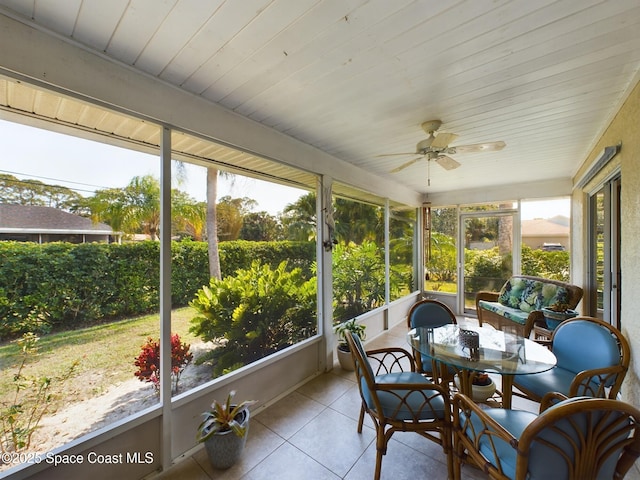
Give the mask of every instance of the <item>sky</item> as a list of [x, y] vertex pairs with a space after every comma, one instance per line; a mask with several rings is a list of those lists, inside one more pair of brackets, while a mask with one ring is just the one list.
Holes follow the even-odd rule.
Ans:
[[[2, 142], [2, 153], [0, 157], [0, 173], [12, 175], [20, 179], [33, 178], [49, 184], [63, 185], [78, 191], [83, 196], [90, 196], [95, 190], [126, 186], [134, 176], [151, 174], [159, 178], [159, 157], [126, 149], [10, 122], [0, 120], [0, 138]], [[229, 195], [233, 198], [247, 197], [258, 201], [257, 211], [266, 211], [274, 216], [307, 192], [302, 190], [235, 175], [230, 178], [220, 177], [218, 198]], [[523, 202], [521, 216], [523, 220], [538, 218], [548, 218], [558, 215], [569, 216], [570, 207], [568, 199], [539, 202]], [[204, 167], [186, 164], [186, 177], [184, 182], [174, 186], [188, 193], [197, 200], [204, 201], [206, 197], [206, 176]]]
[[[12, 175], [20, 179], [33, 178], [49, 184], [61, 185], [74, 189], [84, 196], [91, 196], [95, 190], [126, 186], [134, 176], [151, 175], [160, 177], [158, 156], [147, 154], [28, 126], [0, 120], [0, 138], [2, 142], [2, 153], [0, 159], [0, 173]], [[257, 211], [266, 211], [275, 216], [288, 204], [295, 202], [305, 191], [236, 175], [229, 179], [220, 177], [218, 184], [218, 198], [228, 195], [234, 198], [248, 197], [258, 201]], [[198, 201], [206, 200], [206, 173], [203, 167], [186, 164], [186, 177], [183, 183], [173, 185], [188, 193]]]

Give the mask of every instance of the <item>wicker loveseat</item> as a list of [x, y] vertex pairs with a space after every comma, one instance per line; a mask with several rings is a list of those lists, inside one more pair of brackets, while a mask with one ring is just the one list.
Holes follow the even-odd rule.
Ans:
[[544, 324], [544, 318], [541, 308], [551, 306], [558, 303], [567, 304], [569, 309], [574, 309], [582, 298], [583, 291], [580, 287], [564, 282], [539, 277], [519, 275], [511, 277], [503, 286], [500, 292], [481, 291], [476, 294], [476, 306], [479, 326], [482, 326], [485, 322], [501, 330], [506, 330], [528, 338], [533, 328], [536, 323]]

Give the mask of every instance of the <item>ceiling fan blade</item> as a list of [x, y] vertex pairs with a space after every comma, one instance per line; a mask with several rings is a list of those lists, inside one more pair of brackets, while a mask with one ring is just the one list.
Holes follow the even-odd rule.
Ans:
[[452, 170], [458, 168], [461, 164], [452, 158], [448, 156], [444, 155], [440, 155], [435, 158], [436, 162], [442, 167], [447, 170]]
[[457, 134], [449, 133], [439, 133], [435, 138], [431, 144], [431, 148], [444, 148], [454, 141], [458, 136]]
[[477, 144], [456, 146], [454, 148], [456, 153], [484, 152], [491, 151], [498, 151], [503, 149], [506, 145], [506, 143], [502, 141], [493, 142]]
[[424, 157], [418, 157], [409, 161], [390, 171], [390, 173], [396, 173], [412, 165], [423, 158]]
[[414, 155], [416, 154], [415, 150], [414, 152], [405, 152], [399, 153], [381, 154], [375, 155], [376, 158], [381, 157], [400, 156]]

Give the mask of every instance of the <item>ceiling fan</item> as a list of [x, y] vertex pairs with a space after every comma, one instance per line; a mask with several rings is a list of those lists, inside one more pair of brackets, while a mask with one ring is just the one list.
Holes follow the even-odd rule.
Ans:
[[429, 164], [433, 160], [447, 170], [452, 170], [462, 165], [457, 161], [449, 156], [454, 154], [461, 153], [496, 151], [502, 150], [506, 146], [505, 142], [501, 141], [477, 144], [454, 146], [448, 146], [459, 136], [452, 133], [441, 133], [436, 136], [434, 134], [440, 127], [442, 123], [440, 120], [432, 120], [421, 123], [421, 125], [429, 137], [419, 142], [416, 146], [416, 151], [400, 153], [378, 155], [378, 157], [389, 156], [393, 156], [420, 155], [392, 170], [390, 173], [396, 173], [408, 167], [421, 160], [426, 158]]

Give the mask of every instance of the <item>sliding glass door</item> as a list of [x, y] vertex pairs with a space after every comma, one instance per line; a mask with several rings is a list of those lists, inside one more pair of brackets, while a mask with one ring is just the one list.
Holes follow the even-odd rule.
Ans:
[[460, 234], [459, 245], [463, 246], [459, 251], [459, 262], [461, 273], [459, 277], [461, 285], [459, 291], [464, 292], [462, 310], [466, 313], [475, 311], [475, 301], [476, 293], [483, 290], [498, 291], [514, 271], [514, 250], [516, 230], [515, 225], [515, 210], [509, 210], [498, 212], [484, 212], [462, 213], [460, 217]]
[[621, 179], [619, 175], [607, 182], [591, 195], [589, 206], [590, 210], [589, 288], [585, 300], [588, 314], [603, 319], [620, 329], [621, 290], [620, 247], [620, 209]]

